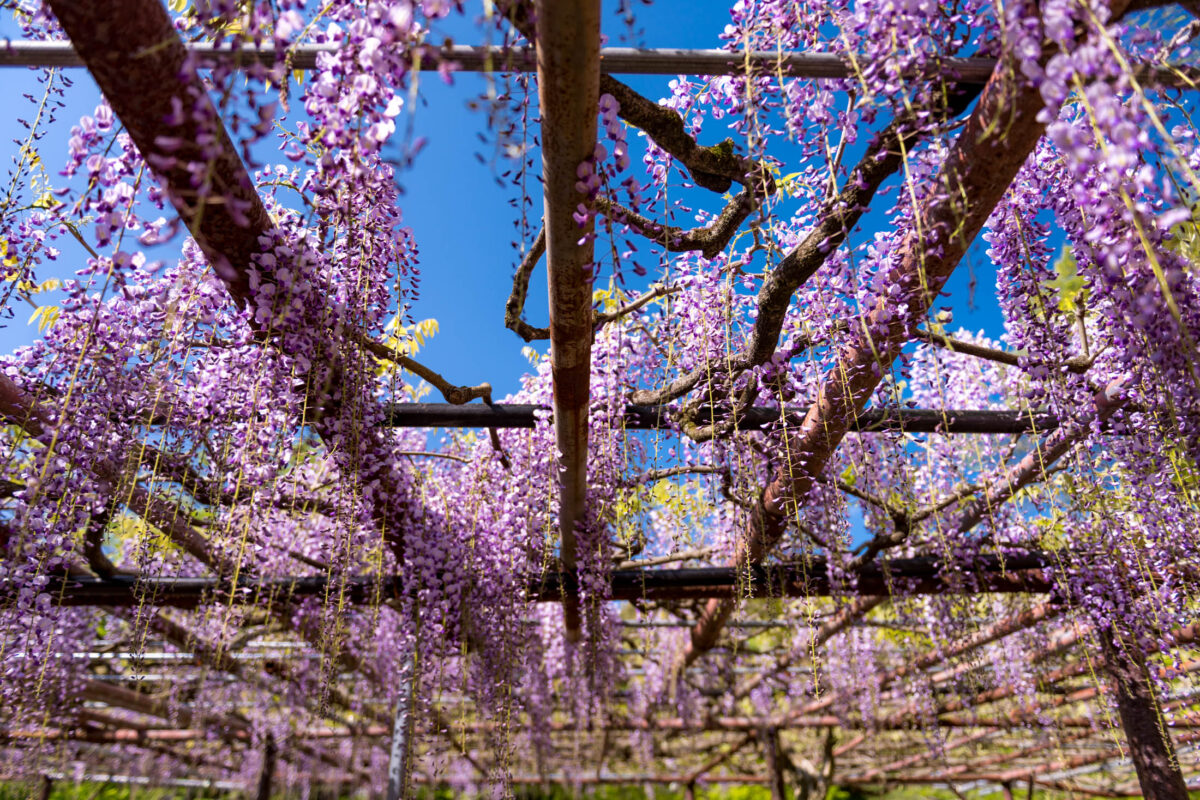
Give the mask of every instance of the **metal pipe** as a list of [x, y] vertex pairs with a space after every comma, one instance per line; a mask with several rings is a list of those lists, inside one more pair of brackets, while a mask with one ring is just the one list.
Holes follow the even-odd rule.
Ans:
[[412, 751], [414, 724], [414, 701], [415, 697], [414, 684], [416, 672], [415, 642], [409, 644], [400, 672], [394, 724], [392, 730], [388, 775], [387, 800], [403, 800], [407, 796], [412, 763]]
[[[750, 71], [793, 78], [839, 80], [855, 78], [858, 74], [848, 59], [829, 53], [663, 48], [629, 48], [613, 47], [600, 50], [600, 72], [604, 74], [649, 75], [740, 75]], [[536, 69], [536, 55], [531, 47], [452, 45], [424, 48], [421, 59], [412, 65], [420, 71], [439, 71], [448, 60], [461, 72], [529, 73]], [[290, 52], [290, 69], [314, 70], [321, 53], [336, 52], [338, 44], [301, 44], [284, 51], [271, 46], [243, 47], [237, 51], [204, 43], [189, 43], [188, 50], [202, 67], [225, 65], [241, 68], [252, 65], [275, 66]], [[0, 67], [79, 68], [85, 65], [68, 41], [9, 41], [0, 45]], [[941, 59], [935, 72], [922, 76], [910, 71], [903, 74], [904, 78], [939, 78], [963, 84], [983, 84], [995, 68], [995, 59], [983, 57], [949, 57]], [[1200, 81], [1200, 71], [1190, 64], [1135, 66], [1135, 74], [1139, 81], [1165, 87], [1192, 88]]]
[[[1012, 410], [920, 409], [871, 408], [858, 414], [849, 429], [858, 433], [881, 432], [991, 434], [1011, 434], [1052, 431], [1060, 426], [1057, 418], [1049, 413]], [[395, 427], [484, 428], [534, 428], [538, 417], [551, 415], [553, 410], [546, 406], [529, 404], [478, 404], [458, 405], [430, 403], [398, 403], [390, 406], [384, 425]], [[736, 427], [740, 430], [755, 430], [779, 423], [795, 427], [803, 421], [809, 408], [801, 406], [786, 406], [782, 409], [767, 407], [752, 407], [738, 414]], [[632, 430], [670, 429], [678, 423], [672, 422], [676, 409], [665, 406], [627, 405], [622, 422], [624, 428]], [[714, 409], [699, 412], [699, 418], [706, 423], [721, 422], [729, 417], [728, 410]]]
[[[826, 79], [843, 79], [855, 77], [856, 73], [849, 60], [834, 54], [820, 53], [663, 48], [613, 48], [599, 50], [599, 72], [613, 74], [676, 75], [680, 74], [737, 75], [750, 70], [799, 78]], [[534, 48], [524, 47], [452, 45], [445, 47], [423, 47], [419, 61], [414, 59], [414, 67], [422, 71], [439, 71], [448, 60], [462, 72], [534, 72], [538, 67]], [[289, 68], [303, 70], [315, 69], [321, 54], [338, 52], [339, 44], [301, 44], [285, 50], [270, 46], [246, 46], [236, 50], [205, 43], [191, 43], [187, 49], [201, 66], [276, 66], [290, 54]], [[76, 68], [86, 66], [69, 42], [10, 41], [0, 47], [0, 67], [43, 67]], [[938, 73], [965, 83], [984, 83], [995, 67], [994, 58], [943, 58]]]
[[[60, 576], [45, 589], [63, 606], [149, 606], [191, 608], [214, 602], [256, 603], [264, 596], [297, 598], [326, 596], [330, 580], [326, 574], [232, 580], [221, 578], [91, 578]], [[1046, 594], [1054, 588], [1052, 572], [1069, 562], [1039, 553], [1018, 556], [978, 556], [968, 564], [952, 565], [932, 557], [899, 558], [867, 565], [857, 573], [856, 589], [838, 588], [838, 593], [851, 591], [864, 596], [920, 594], [968, 594], [982, 592]], [[610, 576], [611, 600], [826, 596], [835, 591], [825, 558], [814, 558], [804, 563], [660, 570], [614, 570]], [[369, 604], [402, 588], [400, 575], [335, 577], [339, 598], [349, 603]], [[525, 599], [534, 602], [558, 602], [576, 595], [578, 576], [573, 572], [550, 571], [529, 582]], [[15, 589], [0, 581], [0, 599], [9, 596]]]
[[[579, 191], [581, 167], [591, 162], [596, 146], [599, 87], [600, 0], [537, 0], [535, 7], [538, 87], [540, 108], [549, 307], [550, 357], [553, 386], [554, 422], [561, 490], [559, 506], [560, 558], [564, 571], [573, 575], [576, 567], [576, 532], [586, 520], [589, 393], [593, 322], [592, 315], [593, 223], [589, 213], [581, 224], [577, 219], [578, 209], [586, 209], [591, 202], [587, 193]], [[567, 639], [579, 640], [581, 624], [578, 600], [573, 592], [563, 598]]]

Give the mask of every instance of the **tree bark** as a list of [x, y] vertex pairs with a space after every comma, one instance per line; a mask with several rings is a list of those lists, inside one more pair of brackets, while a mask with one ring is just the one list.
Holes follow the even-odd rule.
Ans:
[[[1037, 118], [1044, 105], [1039, 89], [1023, 78], [1019, 63], [1006, 53], [982, 92], [976, 107], [947, 156], [928, 199], [916, 211], [916, 225], [900, 246], [900, 256], [885, 277], [896, 293], [882, 296], [862, 320], [862, 334], [853, 337], [842, 349], [796, 435], [790, 437], [786, 451], [792, 456], [762, 493], [739, 540], [734, 560], [737, 567], [760, 562], [782, 537], [789, 520], [835, 452], [909, 338], [913, 327], [923, 318], [1044, 133], [1045, 123]], [[737, 603], [736, 599], [709, 601], [692, 633], [692, 640], [680, 664], [685, 667], [713, 646]], [[1115, 16], [1124, 12], [1129, 0], [1117, 0], [1110, 5]], [[907, 302], [906, 314], [893, 313], [896, 302]]]
[[1112, 635], [1101, 635], [1105, 670], [1116, 696], [1118, 711], [1141, 788], [1147, 800], [1187, 800], [1188, 793], [1172, 740], [1165, 727], [1151, 683], [1144, 654], [1131, 638], [1114, 631]]
[[766, 770], [771, 800], [788, 800], [783, 764], [780, 749], [778, 728], [766, 728], [759, 731], [759, 737], [764, 755], [764, 765]]
[[262, 764], [259, 777], [256, 796], [257, 800], [271, 800], [273, 779], [277, 761], [278, 749], [274, 737], [269, 735], [264, 744]]
[[[144, 0], [112, 0], [103, 4], [87, 0], [51, 0], [49, 5], [116, 114], [167, 191], [167, 195], [203, 251], [238, 303], [248, 301], [251, 257], [262, 250], [258, 238], [274, 226], [193, 65], [190, 69], [187, 49], [175, 29], [163, 3]], [[207, 194], [193, 188], [191, 168], [196, 163], [209, 165], [205, 173], [211, 184]], [[196, 122], [198, 116], [210, 120], [205, 127]], [[175, 103], [188, 113], [176, 115]], [[178, 125], [169, 121], [179, 115]]]

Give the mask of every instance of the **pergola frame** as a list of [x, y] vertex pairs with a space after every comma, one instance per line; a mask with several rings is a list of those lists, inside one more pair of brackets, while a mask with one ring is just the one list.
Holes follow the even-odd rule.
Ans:
[[[553, 421], [563, 462], [562, 571], [550, 571], [527, 592], [531, 601], [564, 602], [569, 632], [579, 625], [574, 579], [573, 528], [581, 516], [586, 475], [589, 348], [593, 331], [590, 290], [579, 269], [592, 258], [577, 242], [575, 169], [595, 142], [596, 101], [601, 73], [742, 72], [748, 61], [721, 52], [599, 50], [596, 0], [537, 3], [536, 59], [532, 50], [458, 48], [438, 53], [468, 69], [487, 69], [501, 61], [510, 69], [537, 70], [542, 94], [547, 254], [551, 302], [550, 340], [555, 390]], [[126, 0], [101, 8], [86, 0], [50, 0], [74, 45], [20, 43], [0, 51], [0, 65], [87, 66], [144, 156], [154, 152], [189, 49], [200, 61], [273, 64], [277, 54], [269, 49], [231, 54], [182, 45], [158, 0]], [[823, 625], [813, 638], [819, 642], [862, 620], [883, 595], [892, 593], [1011, 592], [1052, 595], [1045, 603], [995, 623], [950, 652], [933, 652], [884, 676], [880, 690], [920, 673], [936, 683], [955, 676], [928, 671], [993, 641], [1070, 612], [1073, 597], [1059, 592], [1054, 570], [1064, 568], [1063, 554], [1034, 553], [972, 563], [973, 582], [947, 577], [946, 565], [930, 559], [876, 559], [884, 544], [858, 565], [858, 600]], [[784, 419], [811, 433], [815, 421], [823, 423], [823, 438], [806, 443], [828, 457], [850, 430], [922, 433], [1049, 433], [1044, 463], [1015, 465], [1006, 495], [986, 498], [1000, 504], [1037, 479], [1083, 434], [1047, 415], [976, 411], [864, 410], [872, 386], [851, 386], [857, 407], [827, 393], [809, 409], [750, 409], [733, 427], [756, 430]], [[613, 600], [711, 599], [681, 670], [713, 647], [739, 597], [817, 596], [832, 591], [824, 561], [763, 565], [774, 535], [747, 541], [730, 567], [687, 570], [619, 570], [613, 574]], [[674, 775], [512, 776], [513, 783], [754, 783], [780, 784], [783, 772], [780, 731], [852, 728], [826, 697], [781, 717], [614, 721], [602, 732], [654, 730], [714, 734], [725, 748], [695, 772]], [[298, 597], [326, 595], [330, 578], [230, 579], [209, 553], [214, 579], [119, 579], [64, 575], [55, 591], [64, 605], [188, 607], [244, 599], [285, 605]], [[269, 219], [227, 134], [219, 167], [229, 193], [247, 202], [249, 225], [235, 221], [221, 204], [193, 204], [184, 170], [157, 171], [177, 210], [239, 303], [249, 296], [245, 270]], [[1111, 794], [1041, 774], [1039, 764], [1064, 772], [1126, 756], [1122, 746], [1044, 755], [1055, 744], [1035, 743], [977, 763], [977, 768], [932, 766], [927, 751], [872, 767], [859, 763], [840, 784], [905, 783], [945, 785], [984, 781], [1007, 786], [1016, 780], [1103, 796]], [[986, 130], [988, 121], [1005, 118], [1005, 141], [960, 139], [979, 152], [998, 147], [999, 157], [951, 159], [961, 185], [996, 182], [996, 171], [1014, 173], [1041, 132], [1033, 119], [1041, 101], [1013, 91], [995, 62], [983, 59], [947, 60], [946, 71], [966, 83], [987, 83], [967, 130]], [[1136, 648], [1119, 648], [1100, 635], [1121, 719], [1142, 788], [1149, 798], [1179, 798], [1182, 778]], [[5, 741], [36, 739], [153, 746], [204, 739], [211, 727], [119, 727], [121, 721], [95, 714], [89, 728], [0, 732]], [[411, 404], [390, 409], [391, 425], [437, 427], [533, 427], [536, 407]], [[955, 746], [1010, 733], [1031, 721], [1032, 715], [1003, 710], [991, 719], [963, 713], [952, 703], [941, 704], [937, 725], [971, 730]], [[801, 77], [847, 77], [846, 67], [835, 59], [799, 54], [752, 53], [750, 64]], [[142, 694], [92, 681], [83, 695], [107, 706], [165, 720], [173, 713]], [[46, 409], [0, 375], [0, 414], [32, 431], [45, 425]], [[388, 712], [381, 712], [377, 723], [305, 731], [301, 740], [397, 737]], [[768, 742], [767, 774], [711, 772], [754, 742]], [[350, 599], [374, 603], [398, 588], [393, 578], [361, 576], [341, 580]], [[631, 430], [673, 426], [667, 405], [630, 405], [626, 415]], [[195, 660], [244, 679], [242, 667], [220, 652], [193, 646]], [[767, 486], [762, 522], [776, 526], [784, 498], [797, 487]], [[1009, 181], [992, 185], [966, 214], [979, 228]], [[1098, 741], [1090, 719], [1056, 719], [1058, 726], [1078, 731], [1068, 744], [1077, 748]], [[891, 716], [861, 726], [873, 731], [912, 729], [912, 712], [899, 705]], [[193, 637], [160, 614], [151, 625], [173, 645], [196, 644]], [[428, 719], [423, 734], [485, 733], [487, 723], [456, 726]], [[1077, 662], [1047, 673], [1048, 685], [1059, 686], [1091, 674]], [[223, 742], [242, 746], [252, 738], [246, 726], [223, 719]], [[1153, 70], [1145, 73], [1177, 86], [1195, 86], [1195, 76], [1186, 71]], [[1087, 635], [1068, 629], [1043, 656], [1052, 660]], [[1095, 697], [1103, 691], [1097, 686], [1068, 686], [1062, 706]], [[199, 557], [205, 548], [177, 526], [163, 525]], [[300, 48], [292, 63], [297, 69], [313, 66], [319, 48]], [[830, 748], [830, 756], [852, 757], [866, 735]], [[1195, 627], [1175, 631], [1176, 647], [1195, 641]], [[342, 655], [344, 667], [369, 674], [369, 667]], [[272, 790], [269, 767], [257, 789], [261, 798]], [[786, 652], [763, 675], [792, 666]], [[975, 698], [982, 705], [1005, 700], [1002, 691]], [[1176, 743], [1200, 740], [1191, 722]], [[307, 743], [308, 752], [336, 766], [319, 748]], [[556, 729], [579, 737], [578, 729], [566, 721]], [[409, 758], [417, 745], [405, 740], [402, 756]], [[416, 775], [414, 782], [438, 782], [437, 776]], [[334, 778], [354, 781], [353, 771]], [[946, 275], [958, 259], [949, 255]]]

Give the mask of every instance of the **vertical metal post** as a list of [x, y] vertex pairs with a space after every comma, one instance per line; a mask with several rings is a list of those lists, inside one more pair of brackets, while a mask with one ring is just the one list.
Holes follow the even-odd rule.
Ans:
[[274, 773], [276, 768], [278, 751], [274, 736], [268, 735], [264, 744], [262, 765], [260, 772], [256, 796], [257, 800], [270, 800]]
[[1118, 710], [1130, 753], [1144, 797], [1148, 800], [1186, 800], [1189, 796], [1172, 741], [1164, 725], [1150, 681], [1144, 654], [1136, 642], [1114, 630], [1111, 634], [1101, 633], [1105, 669], [1116, 695]]
[[764, 728], [759, 733], [760, 741], [763, 749], [771, 800], [787, 800], [787, 792], [779, 741], [779, 733], [777, 728]]
[[414, 687], [416, 671], [415, 642], [406, 657], [401, 668], [390, 754], [388, 777], [387, 800], [404, 800], [407, 794], [408, 780], [411, 770], [411, 759], [413, 728]]
[[[576, 561], [576, 528], [584, 518], [586, 496], [590, 367], [593, 330], [592, 297], [593, 223], [578, 224], [576, 210], [591, 203], [588, 195], [577, 190], [580, 166], [592, 156], [596, 143], [599, 85], [600, 0], [536, 0], [536, 40], [544, 188], [544, 218], [549, 296], [550, 355], [553, 386], [553, 411], [561, 484], [559, 515], [562, 569], [574, 576]], [[577, 589], [570, 585], [563, 603], [567, 639], [579, 640], [581, 623]]]

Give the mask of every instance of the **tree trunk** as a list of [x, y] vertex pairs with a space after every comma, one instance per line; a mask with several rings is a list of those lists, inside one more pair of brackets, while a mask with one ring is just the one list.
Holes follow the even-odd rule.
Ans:
[[277, 746], [273, 736], [268, 736], [264, 745], [262, 766], [260, 772], [256, 796], [257, 800], [269, 800], [272, 793], [272, 785], [277, 759]]
[[769, 785], [771, 800], [787, 800], [787, 793], [782, 759], [780, 751], [778, 728], [767, 728], [760, 731], [759, 736], [764, 754], [764, 759]]
[[[1101, 634], [1105, 669], [1116, 695], [1119, 714], [1142, 791], [1147, 800], [1187, 800], [1188, 793], [1171, 738], [1165, 728], [1151, 684], [1144, 655], [1136, 643], [1114, 631], [1112, 636]], [[1119, 637], [1119, 641], [1114, 641], [1113, 636]]]

